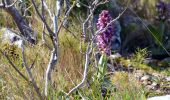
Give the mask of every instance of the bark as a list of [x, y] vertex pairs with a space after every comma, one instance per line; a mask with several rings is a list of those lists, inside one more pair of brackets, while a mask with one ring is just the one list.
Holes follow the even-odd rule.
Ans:
[[[11, 7], [5, 7], [4, 10], [8, 12], [12, 17], [14, 20], [21, 33], [21, 36], [22, 34], [24, 38], [32, 44], [35, 44], [36, 42], [34, 36], [33, 38], [33, 34], [34, 34], [36, 33], [32, 30], [33, 29], [29, 27], [29, 26], [19, 12], [14, 6], [9, 6]], [[6, 0], [7, 5], [9, 5], [13, 3], [11, 1], [13, 0]]]

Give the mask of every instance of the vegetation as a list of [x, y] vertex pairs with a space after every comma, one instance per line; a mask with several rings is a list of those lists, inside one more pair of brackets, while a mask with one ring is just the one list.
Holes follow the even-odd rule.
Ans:
[[[0, 74], [0, 100], [12, 99], [23, 100], [40, 100], [38, 99], [47, 100], [67, 100], [65, 99], [78, 100], [82, 99], [89, 100], [145, 100], [149, 97], [154, 96], [170, 94], [170, 82], [165, 80], [170, 74], [170, 60], [169, 45], [170, 30], [168, 30], [170, 17], [170, 4], [169, 0], [163, 0], [160, 2], [157, 0], [138, 0], [134, 2], [134, 0], [68, 0], [46, 0], [15, 0], [0, 0]], [[13, 42], [11, 38], [5, 39], [4, 35], [8, 29], [22, 37], [22, 44], [20, 48], [14, 43], [19, 40]], [[21, 22], [17, 23], [19, 19], [15, 19], [14, 15], [10, 11], [10, 7], [14, 7], [22, 17]], [[141, 78], [148, 74], [151, 79], [148, 79], [146, 85], [143, 79]], [[156, 85], [151, 89], [147, 87], [151, 85], [156, 81]], [[21, 23], [29, 28], [19, 26]], [[164, 14], [164, 16], [160, 16], [160, 12]], [[121, 56], [116, 56], [118, 52]], [[159, 19], [163, 17], [166, 19]], [[143, 74], [141, 76], [137, 74]]]

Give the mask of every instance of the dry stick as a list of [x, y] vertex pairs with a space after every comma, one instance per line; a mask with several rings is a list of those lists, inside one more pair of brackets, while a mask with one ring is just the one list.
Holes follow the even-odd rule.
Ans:
[[[55, 41], [56, 45], [56, 47], [53, 47], [53, 51], [51, 53], [51, 57], [46, 71], [45, 80], [45, 96], [49, 95], [48, 94], [48, 84], [50, 80], [51, 82], [51, 76], [52, 68], [53, 70], [55, 65], [56, 65], [58, 58], [58, 52], [57, 54], [58, 47], [56, 42], [58, 41]], [[57, 25], [56, 27], [57, 21], [57, 17], [56, 19], [57, 15], [56, 17], [55, 15], [53, 23], [54, 25], [54, 33], [56, 33], [57, 29]]]
[[[89, 56], [92, 50], [93, 42], [92, 40], [90, 43], [89, 41], [86, 52], [85, 67], [84, 71], [83, 76], [82, 82], [77, 85], [77, 86], [70, 90], [68, 94], [66, 95], [70, 95], [70, 94], [78, 89], [83, 86], [84, 82], [86, 81], [88, 69], [89, 63]], [[86, 24], [89, 20], [93, 14], [94, 11], [97, 7], [98, 6], [101, 4], [104, 4], [106, 2], [103, 3], [99, 2], [97, 2], [96, 6], [95, 4], [93, 9], [92, 7], [92, 9], [89, 16], [87, 17], [83, 24], [83, 34], [87, 35], [86, 34]]]
[[29, 82], [28, 78], [23, 74], [22, 74], [15, 64], [14, 64], [6, 54], [7, 53], [5, 53], [0, 49], [1, 54], [5, 56], [9, 63], [15, 70], [22, 78], [28, 82]]
[[[90, 11], [90, 13], [87, 17], [85, 21], [82, 23], [83, 28], [82, 31], [83, 29], [83, 34], [85, 37], [83, 38], [86, 38], [86, 29], [87, 29], [86, 25], [89, 21], [91, 17], [92, 17], [95, 10], [99, 5], [102, 5], [109, 2], [107, 1], [104, 2], [100, 1], [101, 2], [97, 1], [93, 1], [96, 3], [92, 9], [91, 6], [89, 7]], [[83, 53], [82, 50], [82, 42], [80, 42], [81, 44], [81, 48], [80, 46], [81, 51], [79, 52]], [[92, 42], [93, 44], [93, 41]]]
[[[76, 86], [76, 85], [73, 81], [69, 75], [67, 70], [65, 69], [66, 74], [71, 81], [74, 86]], [[81, 97], [82, 98], [84, 98], [80, 92], [78, 90], [78, 92]], [[63, 92], [66, 94], [68, 93]], [[81, 99], [83, 100], [85, 99], [83, 99]]]
[[[57, 39], [59, 39], [57, 37], [63, 23], [66, 19], [73, 8], [75, 4], [67, 11], [67, 12], [65, 16], [63, 21], [62, 22], [58, 30], [58, 24], [57, 26], [58, 22], [58, 18], [59, 16], [58, 15], [54, 15], [53, 19], [54, 33], [55, 33], [53, 38], [55, 38], [54, 44], [55, 43], [53, 50], [51, 53], [51, 57], [46, 71], [45, 80], [45, 96], [49, 95], [48, 94], [48, 84], [50, 80], [51, 82], [51, 74], [52, 70], [56, 64], [58, 59], [58, 48], [57, 41], [58, 43]], [[58, 11], [61, 9], [57, 9]]]
[[60, 25], [57, 32], [57, 36], [58, 36], [61, 29], [63, 25], [63, 24], [67, 18], [74, 7], [78, 1], [79, 0], [76, 0], [70, 8], [66, 13], [63, 20]]
[[[48, 84], [50, 80], [51, 82], [51, 74], [52, 70], [56, 64], [57, 62], [57, 53], [58, 47], [57, 42], [58, 42], [56, 34], [57, 32], [57, 27], [56, 23], [57, 25], [57, 20], [56, 16], [52, 17], [55, 18], [51, 21], [53, 21], [54, 29], [54, 30], [53, 32], [47, 23], [45, 17], [43, 15], [42, 16], [38, 10], [34, 0], [31, 0], [36, 11], [38, 15], [39, 16], [46, 27], [48, 32], [49, 32], [50, 37], [53, 44], [53, 51], [52, 49], [50, 60], [46, 71], [45, 78], [45, 96], [47, 96], [48, 92]], [[42, 1], [42, 5], [44, 5], [43, 0], [40, 1]]]
[[26, 17], [26, 12], [33, 6], [31, 5], [25, 9], [24, 12], [23, 17]]
[[54, 41], [56, 41], [56, 39], [54, 35], [56, 34], [51, 30], [51, 29], [49, 25], [47, 23], [44, 17], [44, 16], [41, 15], [37, 8], [36, 3], [35, 5], [35, 0], [31, 0], [35, 9], [36, 12], [44, 24], [47, 29], [47, 30], [49, 33], [53, 46], [55, 47], [56, 45]]
[[14, 6], [15, 4], [18, 0], [14, 1], [13, 3], [9, 5], [5, 5], [5, 4], [4, 0], [2, 0], [2, 4], [0, 4], [0, 8], [8, 8]]
[[[51, 82], [51, 76], [52, 68], [53, 70], [57, 62], [58, 58], [58, 39], [56, 33], [57, 35], [58, 25], [58, 16], [54, 15], [52, 18], [53, 24], [53, 29], [54, 35], [53, 33], [53, 38], [55, 38], [54, 42], [55, 44], [53, 48], [53, 51], [51, 53], [51, 57], [46, 71], [45, 78], [45, 96], [49, 95], [48, 94], [48, 88], [49, 84], [48, 86], [49, 82]], [[49, 8], [47, 6], [46, 4], [46, 8]], [[50, 11], [49, 12], [50, 14]]]
[[87, 51], [85, 61], [85, 69], [84, 70], [82, 82], [77, 85], [77, 86], [70, 90], [68, 94], [66, 95], [69, 95], [73, 92], [77, 90], [78, 88], [82, 87], [82, 86], [86, 80], [87, 76], [88, 69], [89, 63], [89, 56], [91, 52], [90, 45], [90, 44], [89, 42], [87, 49]]
[[51, 12], [46, 3], [44, 0], [42, 0], [42, 5], [47, 11], [49, 15], [51, 20], [53, 20], [53, 18], [54, 14], [52, 13]]
[[[88, 53], [86, 53], [86, 59], [85, 64], [85, 68], [83, 76], [83, 78], [82, 82], [72, 89], [71, 89], [67, 95], [69, 95], [73, 92], [80, 88], [80, 86], [81, 88], [84, 83], [86, 79], [88, 70], [89, 60], [89, 53], [92, 51], [89, 51], [90, 47], [89, 43], [88, 45], [87, 50]], [[127, 10], [125, 9], [122, 13], [118, 14], [120, 15], [114, 19], [109, 23], [107, 25], [103, 30], [100, 30], [96, 31], [96, 34], [93, 38], [91, 42], [92, 45], [94, 41], [96, 36], [101, 33], [105, 31], [106, 31], [109, 26], [110, 25], [120, 18], [121, 15], [122, 17], [123, 13]], [[92, 50], [92, 47], [91, 48]]]
[[25, 67], [30, 80], [36, 92], [37, 93], [40, 100], [43, 100], [43, 96], [42, 96], [36, 83], [34, 79], [31, 71], [27, 64], [25, 56], [25, 49], [23, 45], [22, 46], [22, 52], [23, 66]]
[[114, 19], [109, 22], [104, 29], [101, 29], [95, 32], [95, 35], [92, 39], [92, 44], [96, 38], [96, 36], [106, 31], [110, 25], [114, 23], [116, 21], [123, 15], [126, 10], [128, 8], [124, 8], [126, 9], [124, 10]]

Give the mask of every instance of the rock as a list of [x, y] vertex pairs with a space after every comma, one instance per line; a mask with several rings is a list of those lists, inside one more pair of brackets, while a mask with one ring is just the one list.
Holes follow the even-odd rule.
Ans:
[[119, 58], [122, 56], [118, 53], [115, 54], [111, 55], [110, 54], [110, 58], [114, 59]]
[[121, 29], [120, 22], [118, 21], [116, 21], [113, 23], [114, 27], [113, 29], [115, 30], [113, 30], [115, 35], [112, 39], [111, 45], [111, 49], [114, 50], [112, 51], [119, 50], [121, 46], [121, 40], [120, 35]]
[[148, 75], [143, 75], [145, 76], [141, 77], [140, 81], [141, 79], [141, 81], [145, 81], [150, 79], [150, 76]]
[[154, 87], [158, 85], [156, 82], [153, 82], [152, 85]]
[[145, 86], [148, 88], [146, 89], [153, 90], [153, 87], [150, 85]]
[[141, 70], [137, 70], [134, 74], [135, 77], [139, 80], [140, 80], [144, 73], [145, 72]]
[[170, 57], [168, 57], [162, 60], [164, 62], [170, 62]]
[[158, 96], [149, 98], [146, 100], [170, 100], [170, 95], [167, 95], [163, 96]]
[[169, 76], [165, 78], [166, 80], [166, 81], [170, 82], [170, 76]]
[[141, 83], [145, 86], [149, 85], [148, 84], [148, 80], [147, 82], [146, 80]]
[[21, 36], [17, 35], [13, 30], [7, 28], [3, 28], [1, 29], [0, 30], [1, 35], [0, 39], [1, 41], [0, 42], [6, 44], [4, 43], [9, 43], [10, 45], [14, 45], [12, 44], [19, 46], [17, 47], [21, 48], [23, 44], [23, 40]]
[[158, 73], [152, 73], [153, 76], [160, 79], [164, 78], [164, 76]]
[[152, 90], [156, 90], [161, 86], [155, 82], [154, 82], [150, 85]]

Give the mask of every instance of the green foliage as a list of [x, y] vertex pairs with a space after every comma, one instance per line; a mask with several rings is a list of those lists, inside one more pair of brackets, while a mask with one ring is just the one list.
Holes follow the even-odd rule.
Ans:
[[[59, 35], [59, 58], [57, 66], [54, 69], [52, 76], [52, 83], [47, 99], [50, 100], [56, 99], [63, 100], [71, 99], [72, 100], [78, 100], [82, 99], [93, 100], [145, 100], [146, 92], [143, 88], [140, 83], [133, 78], [133, 73], [128, 73], [116, 72], [111, 76], [107, 76], [107, 64], [108, 58], [104, 55], [101, 56], [98, 66], [97, 73], [94, 67], [92, 58], [90, 58], [90, 64], [89, 68], [88, 79], [83, 88], [78, 90], [69, 97], [66, 96], [65, 92], [68, 92], [72, 87], [81, 82], [83, 70], [84, 62], [84, 55], [80, 51], [80, 39], [82, 31], [81, 23], [80, 25], [74, 16], [69, 17], [70, 25], [67, 32], [64, 28], [61, 28], [61, 31]], [[31, 70], [40, 90], [43, 91], [44, 87], [44, 79], [43, 77], [50, 58], [50, 50], [46, 46], [42, 46], [40, 42], [42, 30], [42, 22], [36, 14], [29, 0], [24, 0], [23, 5], [25, 5], [25, 8], [31, 7], [26, 14], [26, 18], [28, 22], [32, 25], [33, 29], [38, 32], [38, 44], [33, 47], [28, 45], [26, 48], [26, 56], [28, 65], [33, 65]], [[0, 99], [5, 99], [7, 98], [12, 99], [21, 100], [26, 98], [31, 100], [33, 99], [37, 100], [37, 96], [32, 86], [23, 80], [12, 68], [7, 62], [5, 58], [0, 54]], [[132, 65], [134, 68], [145, 69], [150, 69], [150, 66], [144, 63], [144, 60], [148, 53], [146, 49], [138, 49], [132, 57], [127, 59], [123, 58], [123, 57], [119, 59], [119, 63], [121, 63], [126, 66]], [[27, 74], [24, 68], [20, 68], [22, 65], [21, 55], [21, 51], [17, 47], [13, 45], [3, 44], [5, 45], [1, 45], [1, 48], [19, 68], [19, 69], [24, 75], [28, 75]], [[151, 15], [153, 15], [153, 9], [148, 9], [153, 7], [156, 1], [154, 0], [139, 0], [140, 6], [137, 8], [144, 7], [141, 9], [151, 10], [151, 12], [144, 14], [145, 11], [141, 13], [139, 8], [137, 12], [140, 13], [143, 18], [146, 15], [148, 19], [146, 20], [151, 20]], [[160, 45], [160, 43], [163, 43], [165, 30], [164, 29], [165, 27], [163, 23], [161, 23], [160, 27], [150, 26], [148, 27], [156, 38], [155, 39], [157, 45]], [[0, 21], [0, 26], [11, 27], [15, 28], [16, 26], [8, 14], [0, 11], [0, 17], [2, 18]], [[82, 20], [86, 16], [87, 8], [81, 5], [79, 8], [78, 6], [73, 9], [76, 15], [82, 16]], [[138, 29], [137, 25], [132, 23], [128, 25], [127, 29], [122, 28], [123, 31], [129, 34], [131, 32]], [[104, 5], [100, 5], [94, 13], [94, 14], [98, 14], [101, 10], [111, 8], [111, 2]], [[50, 0], [47, 0], [47, 4], [50, 5], [50, 10], [54, 12], [55, 6], [54, 1]], [[101, 87], [106, 88], [106, 97], [103, 97], [101, 93]], [[79, 0], [83, 3], [88, 5], [92, 0]], [[47, 42], [46, 42], [49, 47], [52, 45], [49, 38], [47, 33]], [[36, 0], [37, 4], [39, 10], [41, 10], [41, 6], [39, 6], [40, 0]], [[86, 49], [86, 43], [84, 43], [82, 48], [83, 53]], [[125, 0], [118, 0], [122, 6]], [[48, 15], [46, 17], [47, 23], [50, 23]], [[72, 4], [76, 0], [71, 0]], [[145, 7], [145, 4], [149, 5], [149, 7]], [[20, 11], [22, 14], [24, 12]], [[63, 18], [61, 17], [59, 20]], [[71, 31], [72, 33], [68, 32]]]
[[147, 56], [148, 55], [147, 48], [141, 49], [138, 48], [137, 50], [131, 59], [132, 62], [136, 62], [137, 63], [142, 64], [144, 60]]
[[107, 57], [105, 54], [101, 54], [103, 55], [101, 56], [99, 61], [98, 64], [98, 70], [97, 74], [98, 72], [97, 76], [99, 80], [103, 80], [104, 77], [106, 73], [107, 67], [107, 60], [108, 62]]
[[162, 21], [162, 24], [161, 22], [159, 28], [156, 27], [152, 25], [149, 25], [148, 27], [150, 30], [154, 38], [157, 45], [161, 47], [163, 43], [163, 38], [165, 29], [165, 25]]
[[145, 95], [145, 91], [141, 84], [135, 79], [133, 75], [125, 72], [115, 72], [111, 79], [116, 89], [113, 93], [113, 96], [114, 100], [119, 100], [117, 99], [122, 100], [146, 100]]

